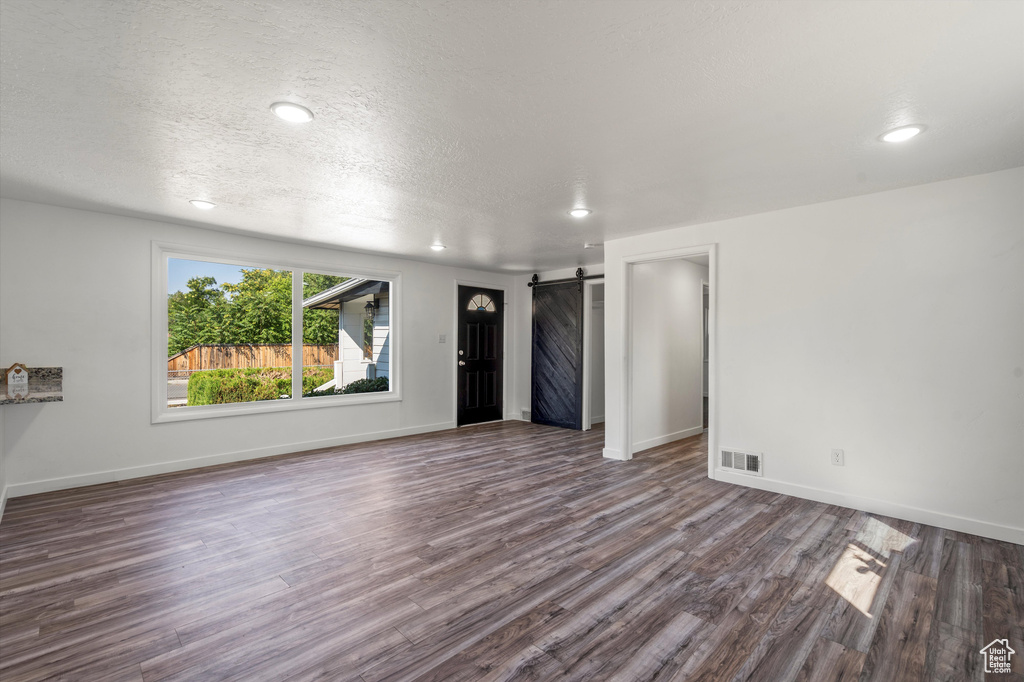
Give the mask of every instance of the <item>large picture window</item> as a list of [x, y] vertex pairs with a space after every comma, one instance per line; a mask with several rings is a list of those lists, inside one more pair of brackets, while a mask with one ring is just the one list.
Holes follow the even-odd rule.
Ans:
[[347, 274], [324, 268], [243, 259], [154, 245], [154, 379], [154, 421], [168, 421], [262, 411], [399, 399], [393, 361], [395, 301], [397, 275], [386, 277], [364, 273]]

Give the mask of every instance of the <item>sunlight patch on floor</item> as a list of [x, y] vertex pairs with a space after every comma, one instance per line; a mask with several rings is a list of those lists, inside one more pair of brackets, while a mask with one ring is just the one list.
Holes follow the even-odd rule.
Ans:
[[894, 552], [903, 552], [917, 540], [899, 531], [873, 516], [869, 516], [855, 538], [855, 543], [859, 544], [875, 555], [887, 558]]
[[869, 515], [855, 537], [847, 546], [827, 578], [825, 584], [869, 618], [873, 617], [870, 610], [882, 579], [882, 573], [893, 553], [904, 551], [918, 540]]
[[845, 599], [867, 617], [871, 619], [870, 609], [876, 592], [881, 581], [881, 570], [886, 565], [879, 562], [869, 553], [853, 544], [849, 544], [827, 578], [825, 584]]

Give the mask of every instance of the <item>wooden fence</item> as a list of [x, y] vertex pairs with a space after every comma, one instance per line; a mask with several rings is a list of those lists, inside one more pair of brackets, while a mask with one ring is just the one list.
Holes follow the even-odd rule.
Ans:
[[[291, 344], [240, 344], [236, 345], [220, 344], [204, 344], [194, 346], [168, 359], [168, 371], [269, 367], [291, 367]], [[339, 356], [337, 343], [327, 345], [303, 345], [303, 366], [332, 366]]]

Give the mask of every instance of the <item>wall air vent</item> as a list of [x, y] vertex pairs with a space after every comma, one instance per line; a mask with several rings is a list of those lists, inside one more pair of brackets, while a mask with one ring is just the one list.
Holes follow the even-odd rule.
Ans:
[[720, 461], [719, 468], [748, 475], [763, 476], [762, 453], [753, 453], [740, 451], [732, 449], [722, 449], [720, 452]]

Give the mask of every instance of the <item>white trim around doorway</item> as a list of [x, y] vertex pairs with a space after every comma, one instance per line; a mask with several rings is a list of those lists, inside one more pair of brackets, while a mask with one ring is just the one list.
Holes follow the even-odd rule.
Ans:
[[624, 257], [622, 261], [625, 267], [620, 293], [623, 306], [623, 322], [620, 332], [623, 351], [623, 360], [620, 376], [621, 388], [620, 395], [621, 433], [617, 458], [625, 460], [632, 459], [635, 449], [632, 442], [633, 425], [632, 356], [634, 325], [633, 311], [630, 303], [633, 289], [633, 269], [636, 264], [680, 259], [686, 257], [707, 254], [709, 263], [709, 308], [708, 319], [709, 353], [708, 390], [709, 394], [708, 419], [708, 476], [713, 479], [715, 471], [713, 454], [716, 450], [718, 437], [717, 418], [718, 393], [716, 384], [717, 366], [716, 338], [717, 298], [717, 244], [710, 244]]
[[582, 397], [582, 413], [581, 418], [582, 430], [586, 431], [592, 428], [591, 384], [593, 371], [592, 360], [592, 327], [593, 289], [594, 285], [604, 285], [605, 279], [584, 280], [583, 301], [583, 368]]

